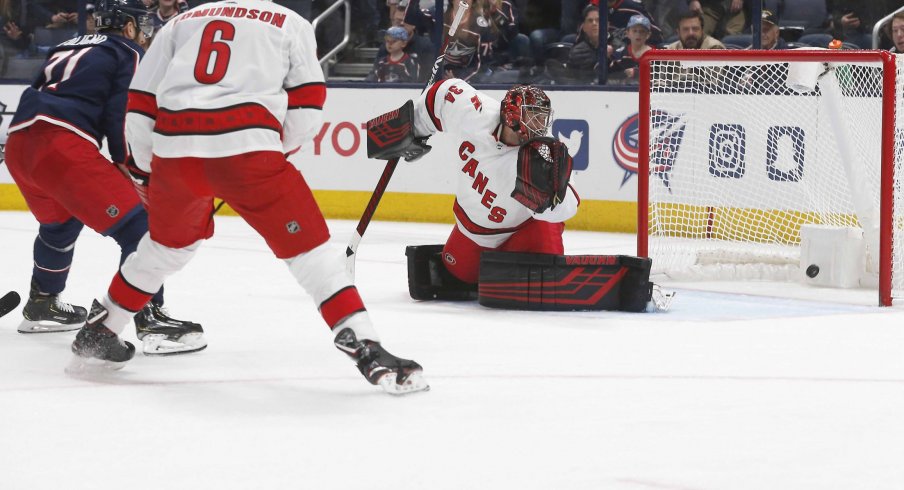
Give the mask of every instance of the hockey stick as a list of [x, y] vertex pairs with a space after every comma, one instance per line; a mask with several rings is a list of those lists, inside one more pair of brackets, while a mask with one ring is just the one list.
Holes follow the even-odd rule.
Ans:
[[15, 309], [19, 304], [21, 300], [20, 295], [15, 291], [8, 291], [0, 300], [0, 318]]
[[[398, 157], [388, 161], [372, 195], [359, 221], [355, 231], [352, 235], [346, 250], [347, 260], [347, 270], [350, 277], [354, 282], [356, 253], [362, 237], [374, 215], [377, 207], [399, 162]], [[449, 31], [441, 50], [432, 67], [431, 76], [421, 93], [433, 85], [445, 58], [449, 42], [453, 37], [469, 5], [463, 0], [459, 4], [459, 9], [450, 26]]]

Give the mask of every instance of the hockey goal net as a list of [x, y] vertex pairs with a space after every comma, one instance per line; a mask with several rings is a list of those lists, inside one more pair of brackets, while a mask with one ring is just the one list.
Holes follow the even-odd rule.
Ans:
[[810, 244], [803, 231], [821, 227], [855, 237], [859, 256], [857, 286], [878, 288], [880, 304], [887, 305], [904, 291], [904, 250], [896, 238], [904, 225], [901, 197], [902, 124], [895, 115], [902, 109], [902, 60], [888, 52], [821, 50], [775, 51], [651, 51], [641, 63], [639, 148], [638, 255], [653, 258], [653, 273], [679, 280], [773, 280], [805, 282], [815, 269], [801, 260], [802, 243]]

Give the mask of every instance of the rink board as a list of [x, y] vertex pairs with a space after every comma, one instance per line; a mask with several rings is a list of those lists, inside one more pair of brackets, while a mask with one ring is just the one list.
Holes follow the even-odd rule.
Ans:
[[[575, 160], [574, 183], [582, 200], [581, 211], [569, 223], [570, 228], [577, 229], [632, 232], [636, 230], [637, 104], [637, 94], [632, 92], [561, 90], [548, 89], [557, 118], [552, 134], [567, 144]], [[314, 140], [292, 159], [314, 191], [326, 218], [357, 219], [361, 214], [384, 167], [384, 162], [366, 159], [364, 122], [374, 116], [398, 107], [406, 100], [418, 96], [418, 89], [364, 88], [329, 88], [324, 112], [324, 122]], [[431, 139], [432, 153], [416, 164], [400, 163], [379, 208], [376, 219], [398, 221], [451, 222], [454, 179], [463, 164], [459, 156], [456, 139], [439, 136]], [[0, 142], [5, 143], [6, 133], [24, 85], [0, 85]], [[25, 204], [4, 166], [0, 166], [0, 209], [25, 210]], [[505, 93], [499, 90], [487, 90], [489, 95], [498, 99]], [[220, 212], [229, 215], [231, 210], [225, 209]]]

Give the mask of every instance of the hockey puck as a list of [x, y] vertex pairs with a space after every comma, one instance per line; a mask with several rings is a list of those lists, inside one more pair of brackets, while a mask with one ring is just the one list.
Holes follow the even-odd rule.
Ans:
[[819, 273], [819, 267], [814, 264], [809, 265], [806, 270], [806, 275], [811, 278], [815, 278]]

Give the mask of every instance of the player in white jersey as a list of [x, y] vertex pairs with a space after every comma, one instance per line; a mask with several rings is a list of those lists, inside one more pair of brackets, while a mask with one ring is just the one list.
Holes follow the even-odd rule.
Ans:
[[[565, 221], [577, 212], [579, 198], [565, 175], [566, 189], [558, 202], [531, 199], [523, 193], [514, 192], [519, 176], [519, 160], [526, 150], [523, 144], [532, 138], [547, 136], [552, 120], [551, 102], [545, 93], [538, 87], [519, 85], [509, 90], [501, 103], [458, 79], [449, 79], [434, 84], [414, 102], [414, 137], [424, 137], [440, 132], [447, 133], [458, 142], [456, 154], [443, 156], [447, 162], [460, 167], [456, 184], [454, 211], [456, 225], [443, 248], [442, 257], [446, 269], [462, 282], [477, 283], [480, 253], [486, 250], [563, 254], [562, 235]], [[557, 146], [562, 143], [549, 142]]]
[[183, 13], [162, 27], [131, 83], [126, 129], [132, 152], [129, 169], [139, 193], [147, 196], [150, 229], [113, 279], [106, 296], [94, 304], [72, 347], [75, 356], [71, 370], [82, 370], [99, 360], [106, 367], [118, 368], [131, 358], [134, 348], [117, 337], [126, 323], [149, 299], [166, 277], [184, 267], [205, 239], [213, 236], [213, 198], [220, 197], [260, 233], [276, 256], [286, 262], [292, 274], [317, 303], [322, 316], [332, 330], [336, 347], [350, 356], [367, 380], [394, 394], [428, 389], [416, 362], [395, 357], [384, 350], [357, 291], [345, 273], [342, 252], [327, 245], [329, 230], [304, 179], [285, 158], [314, 136], [321, 123], [326, 91], [323, 75], [315, 55], [316, 47], [312, 25], [290, 9], [261, 0], [243, 0], [209, 3]]

